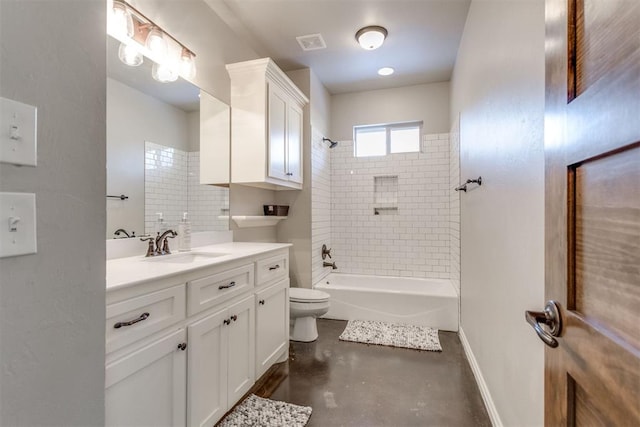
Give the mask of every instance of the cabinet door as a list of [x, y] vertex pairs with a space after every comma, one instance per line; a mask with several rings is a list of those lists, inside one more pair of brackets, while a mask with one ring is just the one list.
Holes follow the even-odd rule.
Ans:
[[286, 121], [287, 108], [286, 95], [278, 88], [272, 84], [268, 84], [268, 151], [269, 155], [268, 162], [268, 174], [270, 177], [284, 180], [288, 179], [286, 167], [286, 134], [287, 130]]
[[281, 357], [284, 352], [288, 351], [289, 323], [289, 302], [288, 297], [289, 279], [285, 279], [261, 291], [256, 294], [256, 371], [256, 379], [262, 375]]
[[187, 426], [213, 426], [226, 412], [228, 408], [227, 393], [227, 350], [226, 345], [229, 327], [227, 310], [223, 309], [188, 326], [187, 329], [189, 341], [188, 362], [188, 391], [187, 395], [188, 405]]
[[107, 426], [173, 426], [184, 425], [186, 400], [186, 352], [177, 346], [186, 341], [185, 329], [180, 329], [106, 366], [105, 373], [105, 412]]
[[252, 295], [227, 308], [231, 321], [228, 332], [228, 397], [230, 406], [240, 399], [253, 385], [255, 381], [255, 297]]
[[287, 130], [287, 174], [289, 180], [298, 183], [303, 183], [302, 168], [303, 136], [303, 112], [298, 106], [294, 105], [288, 105]]

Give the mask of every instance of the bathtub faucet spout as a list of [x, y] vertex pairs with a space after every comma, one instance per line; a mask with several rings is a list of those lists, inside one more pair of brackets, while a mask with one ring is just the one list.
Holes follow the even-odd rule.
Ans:
[[334, 270], [338, 268], [335, 262], [330, 263], [328, 262], [323, 262], [323, 267], [330, 267]]

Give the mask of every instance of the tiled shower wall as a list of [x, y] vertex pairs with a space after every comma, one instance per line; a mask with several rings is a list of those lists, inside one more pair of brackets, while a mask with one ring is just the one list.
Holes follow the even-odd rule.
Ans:
[[225, 231], [229, 229], [229, 189], [220, 187], [200, 184], [200, 152], [188, 152], [188, 210], [192, 228], [192, 232], [207, 231]]
[[459, 119], [457, 116], [452, 125], [450, 133], [450, 153], [449, 157], [450, 163], [449, 171], [450, 175], [449, 185], [450, 233], [450, 257], [451, 281], [460, 296], [460, 197], [460, 193], [452, 190], [460, 184], [460, 142]]
[[145, 233], [153, 233], [157, 216], [155, 212], [162, 212], [166, 226], [175, 228], [182, 217], [183, 212], [188, 212], [193, 232], [204, 231], [221, 231], [228, 230], [228, 210], [229, 204], [228, 189], [199, 184], [199, 152], [189, 152], [149, 142], [145, 142]]
[[187, 204], [188, 180], [188, 153], [178, 149], [146, 141], [145, 146], [145, 234], [154, 233], [154, 228], [157, 217], [156, 212], [162, 212], [165, 223], [169, 226], [173, 226], [179, 222]]
[[[331, 176], [329, 193], [331, 202], [330, 238], [333, 245], [334, 257], [341, 273], [430, 278], [449, 278], [451, 273], [450, 162], [449, 133], [424, 135], [421, 153], [392, 154], [382, 157], [354, 158], [352, 141], [342, 141], [331, 152], [330, 166]], [[380, 188], [377, 203], [375, 189], [376, 177]], [[319, 184], [314, 180], [314, 195]], [[314, 161], [320, 166], [322, 157]]]
[[331, 268], [326, 268], [322, 266], [321, 249], [323, 244], [326, 244], [329, 249], [331, 246], [331, 169], [329, 144], [322, 141], [322, 135], [314, 129], [312, 129], [311, 152], [312, 202], [312, 284], [318, 283], [324, 277], [331, 272]]

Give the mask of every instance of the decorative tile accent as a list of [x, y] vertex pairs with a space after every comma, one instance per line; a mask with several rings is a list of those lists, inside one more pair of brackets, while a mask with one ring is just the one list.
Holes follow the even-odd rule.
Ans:
[[263, 427], [280, 427], [284, 426], [293, 427], [302, 427], [306, 425], [311, 415], [312, 408], [292, 404], [259, 397], [253, 394], [248, 397], [219, 423], [217, 427], [246, 427], [250, 426]]
[[363, 320], [350, 320], [347, 325], [344, 331], [339, 338], [340, 340], [371, 344], [399, 347], [431, 351], [443, 351], [439, 341], [438, 330], [422, 326], [388, 323], [387, 322]]

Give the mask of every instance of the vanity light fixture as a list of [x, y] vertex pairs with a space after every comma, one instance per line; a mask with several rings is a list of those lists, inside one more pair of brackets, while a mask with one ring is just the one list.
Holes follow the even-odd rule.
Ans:
[[167, 60], [168, 52], [168, 44], [164, 37], [163, 32], [159, 28], [154, 26], [151, 29], [146, 36], [145, 45], [150, 51], [153, 55], [157, 62], [163, 63]]
[[119, 58], [124, 63], [131, 66], [141, 65], [145, 56], [155, 63], [152, 72], [154, 79], [163, 82], [175, 81], [179, 75], [188, 80], [193, 79], [196, 73], [195, 53], [189, 49], [135, 8], [123, 0], [108, 0], [108, 12], [107, 33], [122, 43], [119, 49]]
[[108, 11], [107, 22], [108, 33], [112, 34], [115, 38], [124, 37], [132, 37], [134, 34], [134, 27], [133, 18], [131, 13], [124, 3], [114, 1]]
[[358, 30], [355, 36], [356, 39], [362, 48], [366, 50], [373, 50], [379, 48], [383, 43], [388, 33], [384, 27], [378, 26], [368, 26]]
[[395, 70], [393, 68], [389, 67], [383, 67], [378, 70], [378, 74], [382, 76], [388, 76], [393, 74]]
[[171, 67], [166, 64], [162, 64], [154, 63], [152, 69], [152, 75], [153, 79], [159, 82], [164, 83], [176, 81], [178, 77], [178, 73], [171, 68]]
[[127, 65], [132, 66], [140, 66], [143, 62], [143, 57], [142, 53], [138, 50], [134, 44], [128, 44], [121, 43], [118, 50], [118, 55], [120, 60]]
[[195, 55], [187, 49], [183, 47], [180, 60], [180, 75], [190, 80], [194, 78], [196, 73], [195, 62]]

